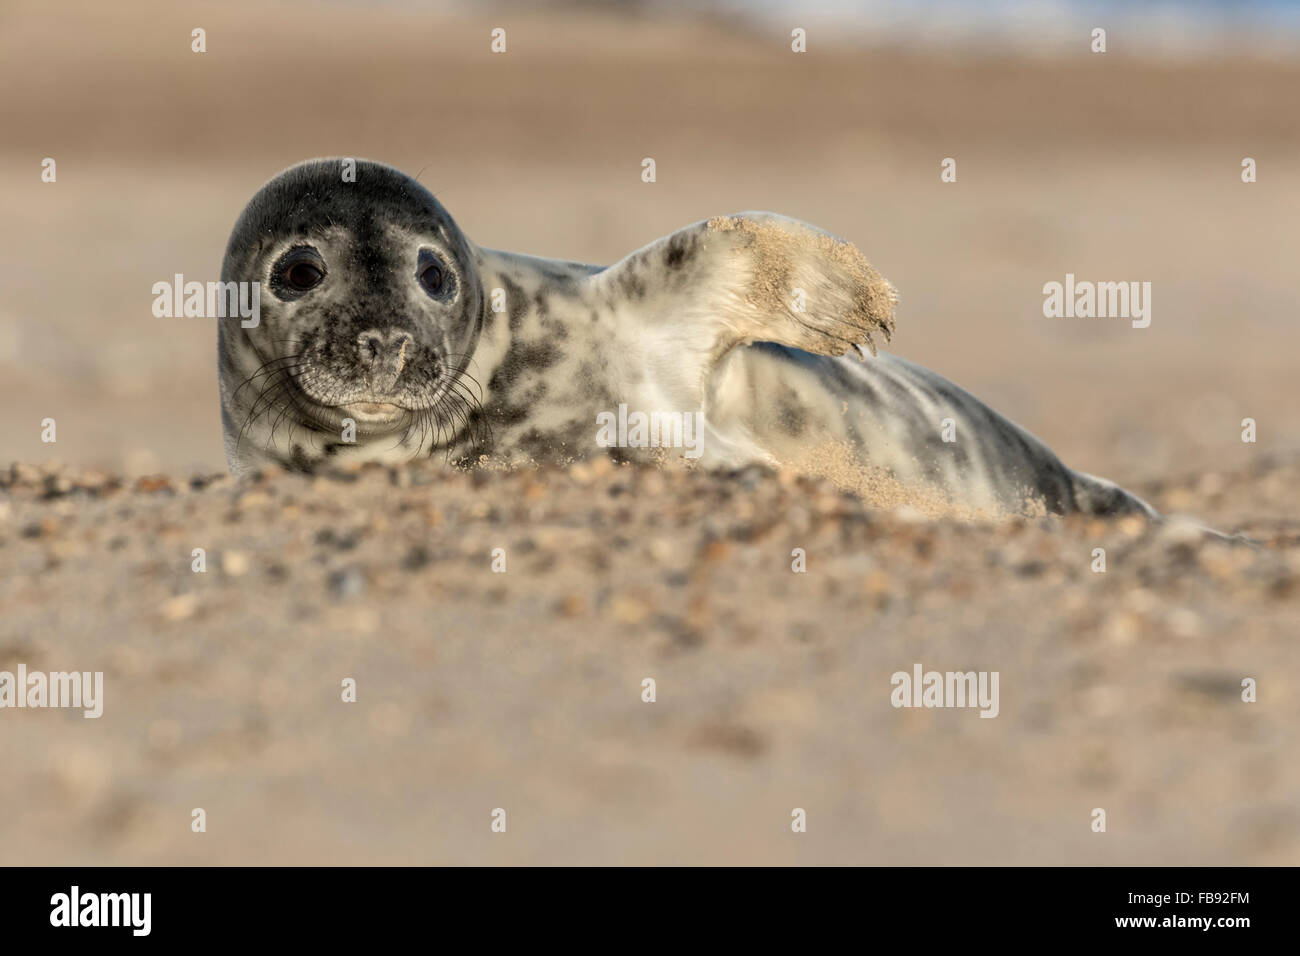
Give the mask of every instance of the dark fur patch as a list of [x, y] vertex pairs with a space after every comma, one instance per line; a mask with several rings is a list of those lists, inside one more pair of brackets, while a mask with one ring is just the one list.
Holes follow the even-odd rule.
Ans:
[[289, 464], [289, 470], [305, 473], [309, 473], [314, 469], [315, 463], [307, 454], [305, 450], [301, 444], [293, 443], [291, 457]]
[[618, 271], [618, 282], [620, 290], [625, 299], [632, 300], [640, 300], [646, 296], [646, 285], [644, 279], [638, 274], [640, 262], [630, 262]]
[[549, 295], [539, 290], [534, 297], [534, 305], [538, 313], [540, 322], [549, 334], [559, 341], [566, 341], [569, 333], [566, 326], [561, 321], [552, 321]]
[[664, 256], [664, 265], [671, 270], [678, 269], [693, 259], [696, 253], [697, 237], [693, 234], [679, 232], [672, 235], [668, 241]]
[[527, 456], [539, 462], [553, 460], [558, 457], [580, 457], [579, 448], [570, 441], [575, 432], [572, 422], [560, 432], [545, 432], [535, 427], [528, 430], [517, 440], [517, 448]]
[[515, 340], [511, 345], [500, 365], [495, 371], [489, 381], [489, 390], [494, 393], [508, 393], [523, 371], [530, 370], [543, 371], [551, 367], [563, 358], [563, 353], [558, 346], [549, 341], [530, 343]]
[[808, 414], [793, 389], [788, 389], [778, 398], [777, 411], [777, 426], [793, 437], [801, 436], [806, 429], [808, 422]]
[[518, 330], [527, 311], [527, 298], [521, 287], [504, 275], [500, 275], [499, 278], [506, 295], [506, 304], [509, 321], [509, 327], [512, 332]]

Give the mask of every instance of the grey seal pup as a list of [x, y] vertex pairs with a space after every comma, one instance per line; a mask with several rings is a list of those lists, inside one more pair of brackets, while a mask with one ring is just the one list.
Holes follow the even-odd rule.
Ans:
[[760, 211], [704, 219], [653, 242], [606, 267], [490, 250], [472, 242], [425, 186], [393, 167], [364, 160], [316, 159], [288, 168], [261, 187], [239, 217], [226, 248], [222, 280], [261, 283], [260, 319], [255, 326], [222, 321], [218, 334], [219, 377], [225, 449], [231, 470], [242, 475], [269, 463], [305, 472], [327, 461], [366, 460], [396, 462], [437, 453], [456, 463], [570, 461], [604, 453], [627, 459], [693, 456], [706, 466], [731, 468], [757, 463], [815, 469], [830, 448], [839, 467], [859, 468], [909, 491], [922, 489], [962, 508], [1000, 512], [1156, 516], [1149, 505], [1110, 482], [1067, 467], [1039, 440], [943, 377], [874, 348], [894, 331], [895, 292], [852, 244], [802, 222]]

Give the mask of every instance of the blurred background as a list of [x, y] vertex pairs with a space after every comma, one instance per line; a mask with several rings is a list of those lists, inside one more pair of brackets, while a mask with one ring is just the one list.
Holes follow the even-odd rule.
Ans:
[[[245, 201], [276, 171], [308, 156], [345, 155], [382, 160], [419, 175], [478, 244], [605, 264], [677, 226], [716, 214], [760, 207], [814, 222], [857, 243], [902, 293], [894, 351], [949, 376], [1044, 438], [1067, 462], [1132, 483], [1299, 449], [1295, 241], [1300, 201], [1300, 7], [1293, 3], [754, 2], [509, 4], [386, 2], [3, 2], [0, 15], [0, 445], [6, 459], [140, 472], [223, 470], [211, 319], [154, 319], [150, 286], [179, 272], [200, 282], [217, 278], [227, 235]], [[1122, 320], [1044, 319], [1042, 286], [1070, 272], [1082, 279], [1153, 282], [1153, 324], [1141, 331]], [[1242, 445], [1240, 419], [1258, 419], [1259, 445]], [[58, 444], [40, 442], [40, 420], [58, 420]], [[490, 52], [491, 28], [507, 30], [507, 53]], [[1241, 183], [1242, 158], [1258, 161], [1258, 183]], [[1107, 29], [1107, 53], [1091, 53], [1093, 27]], [[943, 158], [957, 160], [957, 183], [940, 183]], [[41, 183], [42, 158], [57, 160], [57, 183]], [[641, 159], [656, 159], [658, 182], [641, 182]], [[807, 30], [807, 53], [790, 51], [794, 27]], [[193, 28], [206, 30], [207, 53], [190, 52]]]

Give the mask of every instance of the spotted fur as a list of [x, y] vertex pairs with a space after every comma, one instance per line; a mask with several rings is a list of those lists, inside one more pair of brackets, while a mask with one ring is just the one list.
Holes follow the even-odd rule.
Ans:
[[[634, 410], [702, 414], [705, 465], [795, 462], [824, 443], [849, 448], [854, 459], [907, 485], [924, 485], [969, 508], [1154, 515], [1145, 503], [1108, 482], [1068, 469], [1038, 440], [940, 376], [874, 348], [894, 330], [894, 290], [851, 245], [811, 226], [767, 213], [745, 213], [698, 222], [652, 243], [607, 268], [489, 250], [471, 243], [425, 187], [389, 166], [359, 160], [355, 182], [343, 182], [341, 160], [315, 160], [290, 168], [263, 186], [243, 212], [229, 241], [222, 280], [262, 282], [261, 325], [247, 329], [232, 319], [219, 326], [219, 370], [226, 451], [232, 470], [242, 474], [270, 462], [301, 471], [347, 459], [398, 461], [434, 454], [467, 466], [487, 457], [508, 462], [570, 461], [604, 453], [630, 459], [664, 452], [598, 446], [596, 416], [624, 404]], [[288, 251], [302, 248], [321, 258], [326, 274], [318, 288], [286, 295], [278, 272]], [[441, 264], [452, 287], [435, 295], [422, 286], [417, 273], [429, 260]], [[942, 441], [940, 422], [953, 418], [958, 441]], [[345, 419], [358, 423], [354, 442], [344, 440]]]

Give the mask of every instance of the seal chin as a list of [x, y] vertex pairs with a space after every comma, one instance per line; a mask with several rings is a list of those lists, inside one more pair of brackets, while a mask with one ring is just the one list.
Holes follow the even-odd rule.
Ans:
[[387, 402], [363, 401], [337, 405], [326, 405], [311, 399], [305, 395], [298, 395], [298, 404], [309, 418], [328, 431], [341, 431], [349, 418], [354, 423], [358, 432], [369, 435], [382, 434], [399, 430], [405, 422], [409, 413], [408, 408]]

